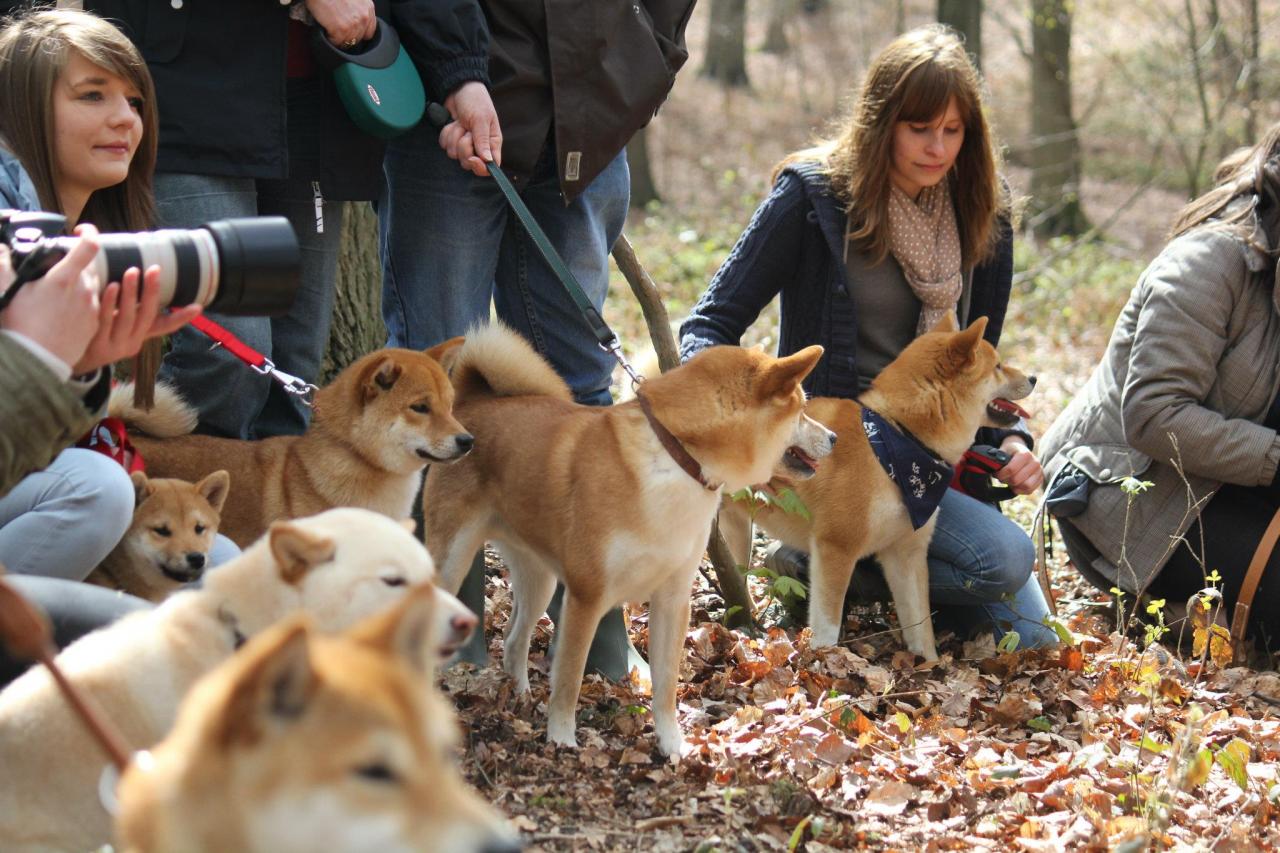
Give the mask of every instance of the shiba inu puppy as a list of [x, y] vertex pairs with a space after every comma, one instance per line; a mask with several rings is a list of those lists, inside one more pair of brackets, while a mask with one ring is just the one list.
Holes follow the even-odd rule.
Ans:
[[[235, 559], [206, 574], [201, 589], [179, 591], [154, 610], [135, 613], [70, 645], [56, 658], [63, 671], [105, 711], [131, 747], [146, 748], [160, 740], [172, 724], [182, 697], [201, 676], [229, 657], [245, 640], [299, 610], [309, 615], [319, 630], [337, 631], [400, 600], [410, 586], [434, 581], [435, 571], [429, 555], [404, 524], [363, 509], [336, 509], [308, 518], [274, 523], [266, 536]], [[97, 794], [106, 757], [74, 715], [44, 668], [32, 668], [0, 693], [0, 847], [7, 851], [91, 850], [111, 840], [111, 822]], [[449, 594], [437, 589], [439, 622], [424, 640], [442, 656], [450, 655], [474, 627], [475, 617]]]
[[135, 488], [136, 504], [131, 525], [122, 540], [86, 580], [157, 602], [179, 587], [199, 580], [204, 573], [219, 525], [221, 510], [228, 493], [230, 478], [225, 470], [217, 470], [196, 483], [166, 478], [149, 478], [141, 471], [130, 475]]
[[233, 485], [222, 512], [221, 531], [243, 548], [259, 537], [273, 520], [309, 515], [339, 506], [362, 507], [397, 519], [408, 517], [426, 464], [450, 462], [464, 456], [472, 447], [472, 437], [452, 415], [453, 390], [438, 359], [461, 343], [460, 337], [422, 353], [403, 349], [382, 349], [357, 360], [317, 393], [312, 423], [306, 434], [245, 441], [189, 434], [196, 424], [195, 412], [170, 390], [157, 385], [156, 407], [149, 412], [132, 407], [132, 385], [123, 385], [112, 394], [111, 413], [152, 437], [131, 435], [153, 475], [196, 480], [219, 468], [229, 471]]
[[[856, 561], [872, 554], [878, 559], [893, 597], [907, 648], [929, 660], [937, 658], [928, 594], [927, 550], [936, 520], [936, 501], [950, 484], [950, 468], [958, 463], [981, 426], [1012, 427], [1024, 413], [1013, 401], [1029, 395], [1035, 379], [1001, 362], [995, 348], [981, 338], [987, 322], [984, 316], [959, 333], [949, 319], [912, 342], [880, 374], [858, 401], [820, 397], [808, 401], [807, 413], [839, 434], [836, 450], [815, 476], [797, 482], [783, 466], [770, 484], [778, 488], [791, 485], [809, 510], [811, 520], [770, 507], [757, 511], [755, 518], [771, 535], [810, 554], [810, 623], [814, 645], [835, 645], [843, 622], [843, 602]], [[744, 504], [726, 501], [720, 527], [732, 552], [745, 566], [750, 544], [750, 519]], [[893, 453], [877, 455], [877, 448], [893, 444], [913, 448], [924, 457], [921, 463], [900, 454], [891, 478]]]
[[560, 579], [566, 588], [551, 676], [548, 739], [558, 744], [575, 745], [575, 711], [589, 643], [603, 614], [623, 601], [649, 600], [649, 653], [653, 678], [653, 709], [658, 746], [667, 755], [677, 755], [683, 739], [676, 718], [676, 688], [693, 580], [722, 491], [764, 481], [784, 454], [809, 473], [832, 448], [834, 434], [803, 415], [804, 393], [799, 384], [822, 356], [816, 345], [782, 360], [738, 347], [712, 347], [676, 370], [646, 381], [633, 401], [602, 409], [573, 404], [568, 387], [517, 333], [499, 325], [473, 330], [450, 364], [459, 415], [476, 435], [476, 450], [459, 464], [430, 467], [424, 489], [425, 539], [441, 570], [442, 585], [457, 590], [477, 549], [487, 540], [497, 545], [511, 573], [515, 610], [507, 632], [503, 666], [521, 690], [528, 690], [527, 659], [531, 634]]
[[257, 637], [198, 683], [184, 701], [171, 734], [152, 750], [149, 764], [131, 766], [122, 779], [117, 833], [123, 849], [132, 853], [286, 853], [392, 851], [504, 853], [521, 849], [502, 818], [467, 785], [452, 760], [459, 733], [453, 710], [434, 686], [436, 656], [423, 641], [441, 620], [437, 591], [428, 586], [414, 588], [388, 612], [372, 617], [339, 636], [320, 636], [306, 617], [291, 619]]

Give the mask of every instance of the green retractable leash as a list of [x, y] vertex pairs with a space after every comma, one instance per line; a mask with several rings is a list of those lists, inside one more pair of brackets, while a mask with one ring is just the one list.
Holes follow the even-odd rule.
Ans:
[[330, 71], [341, 102], [352, 120], [363, 131], [381, 139], [390, 139], [408, 132], [419, 123], [426, 107], [425, 92], [416, 68], [402, 46], [397, 33], [386, 21], [378, 17], [375, 35], [370, 39], [347, 50], [332, 45], [319, 25], [313, 28], [312, 49], [318, 63]]
[[[533, 216], [502, 169], [490, 160], [485, 165], [510, 206], [536, 246], [568, 293], [592, 331], [601, 349], [613, 355], [633, 382], [639, 384], [643, 379], [625, 357], [617, 337], [604, 320]], [[442, 128], [453, 119], [443, 105], [432, 102], [426, 108], [427, 119], [437, 128]]]

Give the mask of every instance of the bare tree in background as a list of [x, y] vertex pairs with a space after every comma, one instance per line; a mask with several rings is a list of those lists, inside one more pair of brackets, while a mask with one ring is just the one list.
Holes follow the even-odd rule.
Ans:
[[788, 53], [791, 47], [786, 28], [789, 18], [796, 12], [797, 6], [796, 0], [770, 0], [770, 5], [765, 37], [760, 49], [764, 52], [780, 56]]
[[1072, 111], [1072, 92], [1069, 62], [1073, 0], [1031, 0], [1032, 32], [1031, 142], [1030, 153], [1031, 177], [1031, 224], [1040, 236], [1077, 235], [1089, 228], [1080, 197], [1082, 162], [1078, 130]]
[[634, 208], [643, 208], [651, 202], [661, 201], [653, 178], [647, 144], [647, 127], [637, 132], [626, 145], [626, 156], [630, 172], [630, 206]]
[[981, 68], [982, 43], [981, 38], [981, 26], [983, 7], [983, 0], [937, 0], [937, 20], [941, 23], [948, 25], [962, 35], [967, 51], [976, 67]]
[[729, 87], [744, 87], [749, 85], [745, 62], [745, 40], [746, 0], [711, 0], [706, 56], [700, 74]]

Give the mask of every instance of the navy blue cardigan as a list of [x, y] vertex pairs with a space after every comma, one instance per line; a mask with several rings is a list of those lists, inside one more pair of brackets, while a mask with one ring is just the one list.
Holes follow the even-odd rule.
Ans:
[[[825, 353], [804, 384], [810, 395], [855, 398], [859, 392], [855, 361], [857, 325], [851, 289], [859, 284], [848, 280], [843, 255], [847, 215], [816, 162], [791, 164], [781, 172], [769, 196], [764, 201], [680, 329], [680, 352], [683, 360], [709, 345], [736, 344], [772, 298], [781, 294], [779, 356], [785, 356], [815, 343], [823, 345]], [[1013, 232], [1008, 220], [1000, 219], [998, 244], [992, 258], [972, 271], [967, 317], [960, 318], [962, 326], [981, 315], [989, 318], [984, 338], [997, 345], [1011, 292]]]

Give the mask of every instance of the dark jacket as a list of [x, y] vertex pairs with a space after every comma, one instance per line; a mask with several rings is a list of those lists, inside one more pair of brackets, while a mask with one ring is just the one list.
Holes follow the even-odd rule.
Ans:
[[[191, 0], [176, 4], [166, 0], [85, 0], [85, 8], [116, 21], [139, 47], [155, 79], [159, 103], [160, 143], [157, 171], [258, 178], [293, 178], [319, 181], [326, 198], [354, 200], [375, 198], [381, 183], [382, 142], [359, 131], [346, 114], [327, 75], [285, 84], [288, 7], [272, 0]], [[465, 80], [486, 80], [486, 33], [476, 0], [375, 0], [376, 13], [394, 26], [419, 69], [430, 96], [438, 100]], [[21, 5], [0, 0], [0, 7]]]
[[[843, 254], [847, 215], [817, 163], [801, 163], [787, 166], [680, 329], [681, 356], [684, 360], [708, 345], [736, 344], [768, 303], [781, 293], [779, 355], [787, 355], [813, 344], [821, 344], [826, 351], [803, 385], [811, 395], [855, 398], [860, 391], [855, 363], [857, 321], [851, 289], [859, 284], [848, 280]], [[980, 316], [988, 316], [985, 338], [995, 346], [999, 339], [1011, 289], [1013, 233], [1008, 221], [1000, 220], [1001, 233], [993, 259], [973, 269], [961, 305], [961, 324]], [[983, 441], [999, 437], [994, 432]]]
[[554, 126], [560, 185], [566, 201], [571, 201], [610, 163], [638, 130], [645, 126], [665, 99], [688, 55], [683, 34], [696, 0], [481, 0], [492, 38], [489, 69], [492, 95], [503, 130], [503, 167], [517, 185], [529, 178]]

